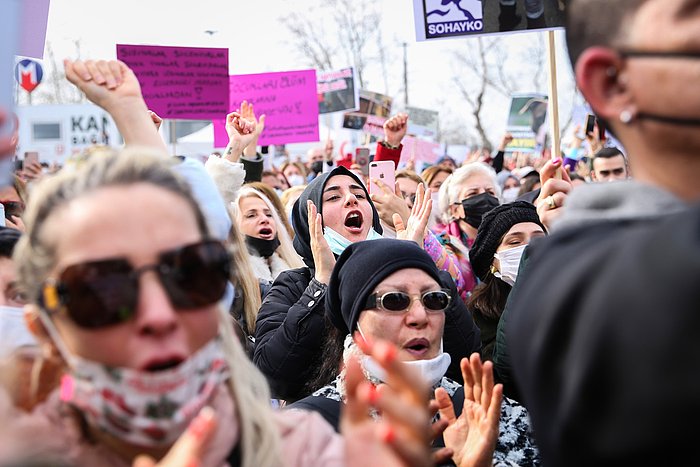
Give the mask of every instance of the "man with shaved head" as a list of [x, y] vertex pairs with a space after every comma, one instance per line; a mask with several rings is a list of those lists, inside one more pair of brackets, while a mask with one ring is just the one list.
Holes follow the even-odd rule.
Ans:
[[533, 243], [503, 315], [495, 358], [499, 376], [508, 375], [509, 353], [517, 387], [529, 412], [545, 466], [693, 465], [700, 409], [700, 209], [688, 206], [700, 199], [700, 0], [570, 0], [567, 5], [567, 42], [578, 86], [598, 117], [603, 120], [624, 146], [635, 181], [590, 184], [579, 188], [567, 199], [564, 215], [549, 238]]

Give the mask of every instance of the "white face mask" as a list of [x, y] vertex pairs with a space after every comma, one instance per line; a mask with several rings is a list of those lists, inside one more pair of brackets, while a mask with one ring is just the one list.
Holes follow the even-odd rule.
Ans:
[[[324, 227], [324, 236], [331, 250], [334, 254], [339, 255], [353, 242], [347, 239], [330, 227]], [[371, 227], [365, 240], [373, 240], [381, 238], [383, 237], [372, 228]]]
[[298, 174], [294, 174], [287, 177], [287, 181], [289, 182], [290, 186], [299, 186], [304, 184], [305, 180], [303, 176]]
[[[415, 369], [421, 376], [426, 381], [433, 387], [439, 384], [447, 371], [451, 362], [451, 356], [443, 352], [442, 341], [441, 341], [439, 354], [435, 357], [431, 359], [404, 361], [405, 365]], [[383, 367], [371, 357], [366, 355], [361, 358], [361, 365], [371, 378], [381, 382], [386, 382], [386, 373]], [[358, 324], [358, 329], [364, 340], [364, 337]]]
[[37, 345], [36, 340], [26, 326], [24, 318], [24, 310], [22, 307], [0, 306], [0, 358], [5, 358], [11, 355], [18, 347]]
[[167, 446], [175, 441], [186, 429], [190, 422], [211, 399], [216, 391], [230, 375], [220, 339], [216, 337], [175, 368], [156, 372], [151, 372], [119, 367], [111, 367], [73, 355], [67, 350], [50, 318], [42, 313], [42, 321], [70, 369], [70, 373], [62, 378], [60, 393], [61, 400], [78, 408], [91, 425], [134, 445], [149, 447]]
[[509, 203], [514, 201], [518, 198], [519, 190], [520, 192], [520, 187], [511, 187], [513, 188], [508, 188], [504, 190], [503, 190], [502, 194], [503, 202], [505, 203]]
[[494, 276], [513, 286], [517, 278], [519, 267], [523, 253], [527, 245], [523, 245], [521, 246], [495, 253], [494, 258], [498, 259], [500, 264], [500, 271], [495, 271]]

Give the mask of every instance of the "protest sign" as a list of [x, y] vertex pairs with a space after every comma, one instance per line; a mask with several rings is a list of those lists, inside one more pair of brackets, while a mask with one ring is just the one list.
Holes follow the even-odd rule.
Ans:
[[[358, 130], [362, 130], [367, 133], [377, 136], [383, 136], [383, 123], [390, 117], [392, 104], [392, 98], [382, 94], [364, 90], [360, 90], [359, 94], [360, 102], [358, 111], [344, 114], [343, 128]], [[377, 118], [367, 119], [370, 115]]]
[[415, 137], [407, 136], [404, 137], [402, 142], [403, 146], [400, 159], [400, 162], [405, 163], [412, 159], [416, 164], [422, 162], [427, 165], [432, 165], [438, 160], [438, 153], [441, 148], [440, 144], [433, 142], [429, 142]]
[[513, 0], [509, 2], [484, 1], [479, 0], [413, 0], [416, 35], [417, 40], [421, 41], [479, 35], [507, 33], [517, 31], [559, 28], [564, 27], [566, 5], [563, 0], [552, 1], [548, 0]]
[[542, 147], [545, 141], [547, 130], [547, 125], [546, 127], [548, 100], [547, 96], [536, 94], [525, 94], [512, 96], [507, 125], [507, 131], [512, 134], [514, 138], [512, 142], [507, 146], [507, 150], [513, 151], [534, 152], [538, 146]]
[[349, 110], [356, 110], [359, 105], [359, 89], [355, 86], [354, 73], [353, 68], [346, 68], [341, 70], [317, 73], [318, 87], [319, 114], [323, 114]]
[[18, 55], [41, 59], [43, 58], [48, 20], [50, 0], [21, 0], [21, 18], [19, 42]]
[[406, 107], [406, 112], [409, 116], [408, 125], [408, 133], [417, 136], [427, 138], [434, 140], [437, 136], [439, 129], [439, 112], [431, 110], [424, 109], [408, 106], [410, 107]]
[[[260, 146], [319, 141], [319, 112], [316, 74], [315, 70], [292, 71], [230, 76], [230, 108], [234, 110], [240, 107], [240, 103], [244, 100], [254, 105], [256, 116], [266, 115], [265, 128], [258, 142]], [[225, 147], [229, 140], [225, 128], [225, 119], [216, 119], [214, 123], [215, 147]]]
[[117, 45], [117, 57], [128, 65], [138, 78], [147, 106], [163, 118], [205, 120], [224, 117], [229, 110], [228, 71], [228, 50], [220, 48], [192, 48], [137, 45]]

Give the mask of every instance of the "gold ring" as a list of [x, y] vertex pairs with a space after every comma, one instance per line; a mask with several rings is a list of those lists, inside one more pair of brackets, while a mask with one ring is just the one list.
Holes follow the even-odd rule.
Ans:
[[552, 209], [555, 209], [557, 206], [552, 195], [551, 195], [546, 198], [546, 202], [547, 201], [550, 211]]

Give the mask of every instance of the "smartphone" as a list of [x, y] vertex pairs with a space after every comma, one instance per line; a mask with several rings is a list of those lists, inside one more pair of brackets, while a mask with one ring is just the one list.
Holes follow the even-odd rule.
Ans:
[[32, 152], [25, 152], [24, 155], [24, 164], [27, 165], [34, 163], [38, 163], [39, 161], [39, 153], [35, 151], [30, 151]]
[[370, 153], [368, 148], [357, 148], [355, 152], [355, 162], [361, 169], [363, 176], [369, 176]]
[[387, 186], [393, 191], [395, 186], [395, 167], [393, 161], [378, 161], [369, 163], [370, 193], [380, 193], [381, 189], [374, 182], [374, 180], [379, 180]]
[[607, 130], [605, 123], [601, 120], [597, 118], [596, 119], [596, 123], [598, 127], [599, 131], [599, 137], [600, 141], [605, 141], [606, 139], [606, 128]]
[[588, 114], [587, 117], [585, 131], [585, 135], [589, 135], [593, 133], [596, 122], [596, 116], [592, 114]]

